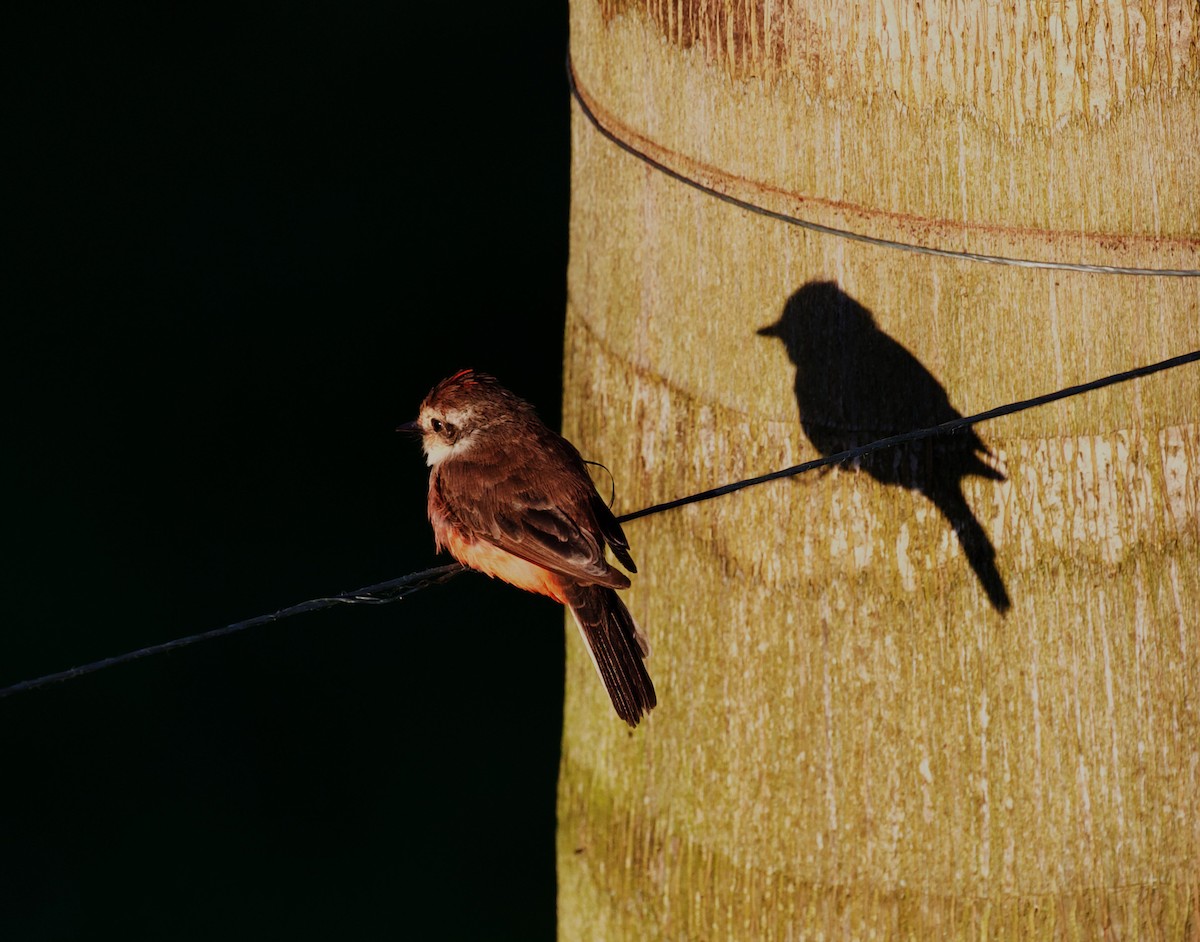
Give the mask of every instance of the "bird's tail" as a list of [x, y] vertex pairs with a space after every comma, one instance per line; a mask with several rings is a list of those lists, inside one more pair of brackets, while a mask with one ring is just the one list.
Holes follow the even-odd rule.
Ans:
[[613, 589], [595, 585], [573, 585], [566, 588], [566, 600], [598, 672], [606, 687], [617, 714], [633, 728], [658, 703], [654, 687], [643, 660], [649, 653], [649, 646], [629, 611]]

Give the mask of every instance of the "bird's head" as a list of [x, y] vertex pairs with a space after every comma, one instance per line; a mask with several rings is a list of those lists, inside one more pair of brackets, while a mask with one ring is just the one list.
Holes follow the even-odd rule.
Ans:
[[420, 434], [428, 466], [433, 467], [450, 458], [463, 455], [477, 444], [480, 438], [530, 407], [505, 389], [490, 375], [472, 370], [462, 370], [437, 384], [422, 402], [417, 420], [401, 425], [397, 430]]

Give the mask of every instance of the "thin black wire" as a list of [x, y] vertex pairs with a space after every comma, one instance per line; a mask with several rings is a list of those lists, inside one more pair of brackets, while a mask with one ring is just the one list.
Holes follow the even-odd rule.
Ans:
[[[384, 604], [399, 600], [431, 585], [442, 584], [466, 570], [457, 563], [413, 573], [336, 596], [314, 599], [212, 630], [150, 646], [0, 688], [0, 699], [130, 662], [232, 634], [301, 614], [323, 610], [341, 604]], [[748, 487], [853, 460], [887, 447], [950, 433], [989, 420], [1199, 360], [1200, 350], [1166, 360], [928, 428], [893, 436], [822, 458], [651, 506], [617, 517], [623, 523], [687, 505], [713, 499]], [[806, 229], [866, 243], [923, 254], [1026, 267], [1108, 273], [1194, 277], [1200, 275], [1200, 270], [1143, 269], [1037, 261], [944, 250], [886, 240], [819, 224], [757, 206], [707, 186], [672, 169], [632, 146], [605, 127], [581, 98], [569, 53], [566, 65], [570, 92], [587, 118], [606, 139], [675, 180], [737, 207]]]
[[327, 609], [339, 604], [383, 604], [401, 599], [426, 587], [445, 582], [463, 571], [464, 567], [456, 563], [414, 573], [335, 596], [309, 600], [265, 615], [258, 616], [208, 631], [139, 649], [19, 683], [0, 689], [0, 698], [42, 687], [57, 682], [69, 680], [142, 658], [175, 650], [200, 642], [222, 637], [251, 628], [278, 621], [295, 615]]
[[[930, 427], [885, 438], [859, 447], [762, 475], [647, 507], [618, 517], [623, 523], [690, 504], [713, 499], [752, 486], [853, 460], [884, 448], [956, 432], [975, 424], [1194, 362], [1200, 359], [1200, 349], [1151, 364]], [[462, 565], [453, 564], [413, 573], [336, 596], [310, 600], [283, 609], [205, 632], [151, 646], [0, 688], [0, 698], [83, 676], [107, 668], [238, 632], [300, 614], [326, 609], [339, 604], [384, 604], [401, 599], [429, 586], [445, 583], [465, 570]]]
[[941, 249], [917, 244], [894, 241], [821, 224], [772, 210], [738, 198], [702, 183], [667, 166], [621, 138], [603, 124], [584, 101], [577, 85], [572, 61], [568, 52], [566, 70], [571, 94], [590, 123], [610, 142], [671, 178], [715, 198], [748, 211], [809, 230], [854, 241], [913, 253], [992, 264], [1039, 269], [1062, 270], [1107, 274], [1182, 277], [1200, 277], [1200, 269], [1158, 269], [1033, 260]]
[[939, 425], [892, 436], [861, 446], [756, 477], [732, 483], [629, 513], [617, 519], [622, 523], [690, 504], [712, 499], [752, 486], [836, 464], [844, 463], [885, 448], [955, 432], [977, 423], [1027, 410], [1042, 405], [1200, 360], [1200, 349], [1155, 363], [1074, 386], [943, 423]]

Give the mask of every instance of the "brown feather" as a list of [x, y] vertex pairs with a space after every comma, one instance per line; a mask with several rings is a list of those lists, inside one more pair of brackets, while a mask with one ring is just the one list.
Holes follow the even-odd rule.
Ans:
[[657, 705], [655, 689], [644, 664], [644, 640], [628, 610], [613, 590], [595, 586], [568, 586], [566, 592], [567, 601], [617, 714], [632, 727], [636, 727], [643, 716]]
[[607, 562], [606, 546], [629, 572], [637, 572], [622, 526], [599, 495], [576, 448], [540, 421], [532, 407], [485, 374], [463, 371], [438, 384], [422, 404], [420, 425], [431, 470], [427, 508], [437, 543], [464, 564], [526, 590], [549, 596], [569, 606], [617, 714], [633, 727], [657, 704], [656, 693], [644, 663], [650, 646], [615, 590], [630, 587], [630, 578]]
[[489, 436], [459, 456], [436, 467], [431, 474], [431, 503], [435, 492], [453, 521], [473, 535], [521, 558], [583, 583], [627, 589], [630, 580], [609, 564], [604, 555], [605, 542], [614, 547], [614, 553], [634, 571], [623, 534], [608, 510], [608, 529], [602, 527], [594, 505], [600, 500], [575, 449], [537, 420], [537, 426], [523, 430], [533, 433], [534, 443], [499, 454]]

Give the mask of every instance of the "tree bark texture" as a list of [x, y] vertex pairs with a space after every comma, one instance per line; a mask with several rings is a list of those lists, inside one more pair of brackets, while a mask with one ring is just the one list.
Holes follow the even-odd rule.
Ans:
[[[936, 938], [1200, 938], [1200, 366], [1193, 364], [979, 425], [952, 440], [896, 450], [849, 467], [790, 478], [626, 524], [639, 572], [625, 598], [649, 639], [660, 706], [633, 732], [616, 719], [582, 645], [570, 640], [559, 805], [559, 921], [562, 940]], [[894, 241], [1005, 257], [1158, 269], [1200, 269], [1200, 13], [1195, 2], [1052, 4], [572, 0], [571, 52], [580, 95], [605, 126], [656, 160], [725, 194], [814, 222]], [[613, 470], [619, 513], [780, 468], [925, 423], [935, 424], [1200, 348], [1199, 279], [1052, 270], [915, 254], [795, 227], [696, 191], [615, 146], [574, 106], [564, 426], [583, 453]]]

